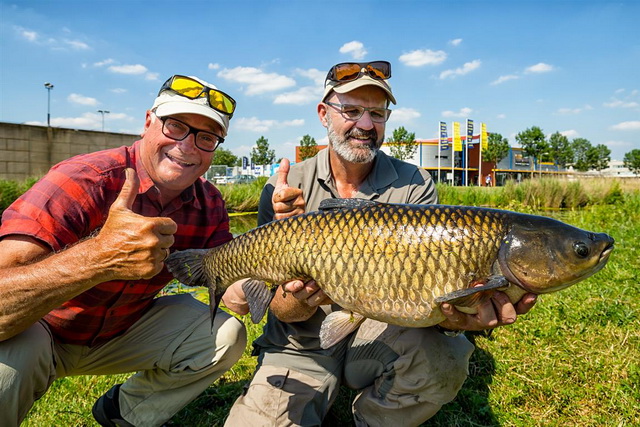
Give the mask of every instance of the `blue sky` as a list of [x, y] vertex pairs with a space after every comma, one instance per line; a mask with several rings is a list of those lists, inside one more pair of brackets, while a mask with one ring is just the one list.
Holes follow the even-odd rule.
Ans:
[[0, 122], [46, 124], [47, 94], [44, 83], [51, 82], [51, 126], [101, 130], [103, 117], [97, 110], [111, 111], [104, 115], [106, 131], [140, 133], [146, 109], [150, 107], [161, 84], [172, 74], [196, 75], [218, 86], [239, 101], [225, 146], [237, 155], [248, 155], [259, 136], [267, 138], [277, 157], [292, 157], [302, 135], [309, 134], [321, 144], [326, 142], [326, 132], [317, 119], [316, 110], [327, 70], [336, 62], [386, 59], [392, 63], [391, 84], [398, 102], [387, 125], [387, 136], [402, 125], [419, 139], [436, 138], [439, 122], [474, 120], [477, 132], [482, 121], [490, 132], [502, 133], [514, 146], [516, 133], [537, 125], [548, 135], [558, 131], [572, 139], [579, 137], [610, 147], [613, 159], [622, 160], [624, 153], [640, 147], [640, 1], [425, 1], [415, 0], [287, 1], [271, 0], [249, 1], [86, 1], [0, 1]]

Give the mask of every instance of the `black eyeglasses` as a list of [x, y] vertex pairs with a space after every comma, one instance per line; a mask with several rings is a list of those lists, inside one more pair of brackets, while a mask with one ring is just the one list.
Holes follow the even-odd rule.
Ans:
[[357, 121], [362, 117], [365, 111], [368, 111], [372, 122], [379, 123], [385, 123], [389, 118], [392, 110], [384, 108], [365, 107], [349, 104], [341, 104], [329, 102], [323, 102], [339, 110], [343, 118], [352, 121]]
[[379, 80], [385, 80], [391, 78], [391, 64], [386, 61], [373, 61], [371, 62], [347, 62], [334, 65], [328, 72], [326, 79], [338, 82], [346, 82], [355, 80], [361, 77], [364, 73], [368, 74], [371, 78]]
[[218, 146], [224, 142], [224, 138], [211, 132], [201, 130], [193, 127], [177, 119], [170, 117], [159, 117], [163, 124], [162, 131], [164, 135], [174, 140], [179, 141], [186, 139], [189, 135], [194, 134], [195, 136], [195, 144], [198, 149], [207, 152], [214, 152]]
[[164, 91], [168, 90], [190, 99], [194, 99], [206, 96], [210, 107], [217, 111], [232, 117], [236, 107], [236, 101], [229, 95], [217, 89], [208, 87], [190, 77], [179, 75], [174, 75], [165, 82], [159, 92], [159, 94]]

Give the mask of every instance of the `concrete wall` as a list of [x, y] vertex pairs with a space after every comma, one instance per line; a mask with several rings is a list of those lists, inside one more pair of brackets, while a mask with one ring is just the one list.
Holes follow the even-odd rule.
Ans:
[[59, 128], [0, 122], [0, 179], [9, 180], [23, 180], [28, 177], [34, 177], [38, 178], [44, 175], [51, 166], [76, 155], [124, 145], [131, 145], [135, 140], [139, 139], [139, 135]]

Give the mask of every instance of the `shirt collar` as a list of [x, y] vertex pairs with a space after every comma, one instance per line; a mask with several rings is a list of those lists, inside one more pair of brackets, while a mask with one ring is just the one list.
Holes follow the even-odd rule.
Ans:
[[[396, 170], [388, 155], [379, 149], [375, 157], [372, 171], [360, 188], [359, 193], [369, 196], [379, 195], [381, 190], [389, 186], [399, 178]], [[331, 172], [329, 157], [329, 148], [320, 151], [317, 155], [317, 176], [319, 180], [324, 182], [328, 187], [335, 188], [334, 181]]]

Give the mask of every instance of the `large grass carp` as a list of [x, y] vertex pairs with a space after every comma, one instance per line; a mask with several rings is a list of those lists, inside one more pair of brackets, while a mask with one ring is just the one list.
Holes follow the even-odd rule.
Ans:
[[325, 319], [320, 336], [323, 347], [329, 346], [354, 329], [366, 317], [397, 325], [411, 327], [433, 326], [445, 319], [438, 306], [447, 301], [466, 313], [474, 313], [477, 305], [497, 290], [505, 291], [514, 303], [525, 293], [543, 294], [560, 290], [592, 275], [604, 267], [614, 246], [614, 240], [608, 234], [585, 231], [551, 218], [495, 209], [459, 206], [386, 204], [357, 199], [329, 199], [321, 203], [320, 210], [272, 222], [252, 230], [219, 247], [207, 250], [188, 250], [173, 253], [166, 261], [167, 267], [180, 282], [193, 286], [208, 286], [213, 312], [226, 288], [239, 279], [252, 278], [244, 286], [253, 322], [258, 322], [264, 314], [273, 295], [269, 289], [293, 279], [313, 279], [332, 300], [343, 308], [343, 312], [334, 312]]

